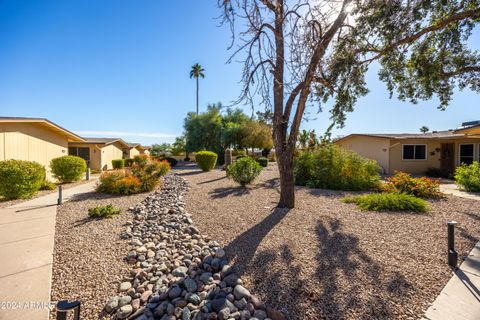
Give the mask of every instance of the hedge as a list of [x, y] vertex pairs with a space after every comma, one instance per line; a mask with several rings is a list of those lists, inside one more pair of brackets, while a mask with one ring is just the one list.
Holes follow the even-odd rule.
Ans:
[[209, 171], [213, 169], [215, 167], [216, 163], [218, 157], [216, 153], [208, 151], [201, 151], [195, 154], [196, 161], [200, 168], [204, 171]]
[[116, 159], [112, 160], [112, 165], [113, 169], [121, 169], [125, 167], [125, 160], [123, 159]]
[[68, 156], [64, 156], [52, 159], [50, 163], [51, 170], [53, 174], [60, 182], [64, 183], [68, 183], [80, 180], [80, 179], [85, 172], [87, 168], [85, 160], [79, 157], [70, 155]]
[[0, 195], [7, 199], [28, 198], [34, 195], [42, 186], [45, 179], [46, 171], [44, 167], [37, 162], [18, 160], [8, 160], [4, 161], [0, 161]]

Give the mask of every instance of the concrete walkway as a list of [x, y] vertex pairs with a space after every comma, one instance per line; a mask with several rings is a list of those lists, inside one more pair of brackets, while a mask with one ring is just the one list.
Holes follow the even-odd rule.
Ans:
[[[0, 210], [0, 256], [2, 261], [0, 265], [0, 320], [20, 319], [29, 320], [39, 320], [48, 319], [50, 307], [50, 295], [52, 272], [55, 225], [58, 193], [52, 193], [47, 195]], [[64, 190], [63, 194], [65, 202], [76, 195], [92, 191], [96, 183], [96, 179], [86, 183]]]
[[450, 194], [456, 196], [469, 199], [480, 200], [480, 193], [474, 193], [461, 190], [459, 188], [455, 183], [446, 183], [440, 185], [440, 191], [446, 194]]
[[432, 320], [476, 320], [480, 319], [480, 241], [470, 253], [468, 257], [453, 274], [453, 276], [427, 311], [423, 319]]

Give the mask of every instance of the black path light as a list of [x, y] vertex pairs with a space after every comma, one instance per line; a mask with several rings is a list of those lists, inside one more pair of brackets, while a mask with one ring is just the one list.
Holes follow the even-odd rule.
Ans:
[[457, 268], [458, 257], [458, 253], [455, 250], [455, 242], [454, 240], [455, 236], [454, 232], [455, 228], [455, 225], [458, 223], [455, 221], [449, 221], [448, 224], [448, 263], [451, 267], [456, 268]]
[[67, 300], [62, 300], [57, 303], [56, 308], [57, 315], [56, 316], [56, 320], [67, 320], [67, 316], [68, 312], [72, 310], [74, 311], [74, 315], [73, 320], [80, 320], [80, 310], [81, 302], [77, 300], [77, 301], [68, 302]]
[[60, 205], [63, 203], [63, 187], [64, 186], [60, 185], [58, 187], [58, 197], [57, 204]]

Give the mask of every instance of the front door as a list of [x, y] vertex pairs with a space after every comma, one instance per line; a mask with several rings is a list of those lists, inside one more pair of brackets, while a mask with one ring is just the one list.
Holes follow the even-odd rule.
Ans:
[[454, 169], [454, 143], [442, 143], [441, 146], [441, 161], [440, 166], [441, 170], [446, 172], [450, 174], [451, 173], [453, 173]]

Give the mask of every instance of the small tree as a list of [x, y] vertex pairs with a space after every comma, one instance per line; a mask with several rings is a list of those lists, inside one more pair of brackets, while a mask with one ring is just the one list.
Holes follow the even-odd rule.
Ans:
[[429, 128], [426, 126], [422, 126], [420, 129], [420, 133], [421, 131], [424, 135], [425, 134], [429, 131]]

